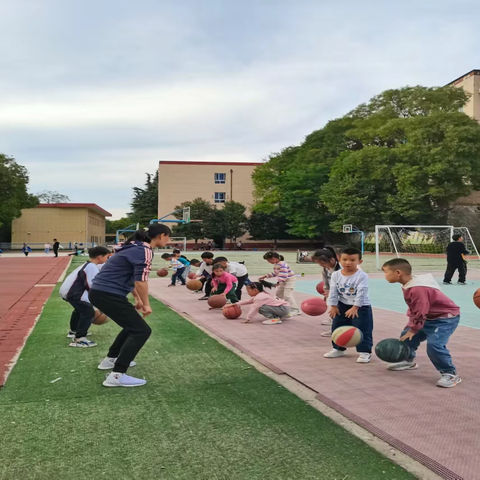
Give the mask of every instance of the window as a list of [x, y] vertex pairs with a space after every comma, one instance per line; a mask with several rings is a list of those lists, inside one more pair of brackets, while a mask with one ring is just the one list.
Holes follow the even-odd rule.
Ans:
[[225, 184], [226, 182], [226, 173], [215, 173], [215, 184]]
[[214, 199], [215, 197], [215, 203], [225, 203], [225, 196], [226, 196], [225, 192], [215, 192]]

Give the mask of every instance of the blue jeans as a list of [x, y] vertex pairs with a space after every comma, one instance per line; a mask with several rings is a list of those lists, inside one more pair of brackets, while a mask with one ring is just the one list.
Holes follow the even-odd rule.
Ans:
[[[358, 309], [358, 317], [353, 319], [345, 317], [345, 312], [353, 307], [339, 302], [338, 306], [339, 314], [333, 319], [332, 326], [332, 332], [339, 327], [350, 325], [356, 327], [362, 332], [363, 336], [362, 342], [356, 346], [357, 352], [371, 353], [373, 344], [373, 316], [371, 306], [363, 306]], [[347, 349], [339, 346], [332, 342], [333, 348], [342, 351]]]
[[171, 284], [174, 285], [175, 285], [177, 280], [181, 280], [180, 281], [184, 286], [186, 283], [183, 275], [185, 271], [185, 267], [183, 268], [178, 269], [173, 273], [172, 277], [172, 281]]
[[[453, 365], [450, 353], [446, 346], [450, 337], [456, 329], [460, 320], [460, 315], [452, 318], [442, 318], [434, 320], [426, 320], [424, 326], [411, 340], [405, 342], [410, 346], [412, 353], [410, 361], [415, 360], [416, 352], [421, 342], [427, 340], [427, 355], [437, 370], [442, 373], [456, 374], [455, 366]], [[403, 335], [409, 331], [408, 327], [400, 334]]]

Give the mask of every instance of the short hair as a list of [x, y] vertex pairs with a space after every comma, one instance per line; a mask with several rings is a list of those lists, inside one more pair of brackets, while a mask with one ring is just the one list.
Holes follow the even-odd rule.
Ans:
[[408, 261], [408, 260], [401, 258], [395, 258], [393, 259], [388, 261], [383, 264], [382, 268], [387, 268], [400, 270], [408, 274], [412, 274], [412, 269], [411, 265]]
[[197, 259], [193, 258], [195, 259], [191, 259], [190, 262], [192, 264], [200, 264], [201, 262]]
[[453, 241], [458, 241], [461, 237], [462, 239], [462, 235], [458, 234], [456, 234], [452, 236]]
[[268, 251], [270, 252], [265, 253], [263, 257], [266, 261], [267, 260], [275, 258], [280, 259], [280, 255], [276, 252], [272, 251]]
[[100, 246], [99, 246], [91, 248], [88, 250], [89, 258], [95, 259], [101, 256], [108, 255], [112, 252], [106, 247]]
[[228, 262], [227, 258], [220, 256], [222, 257], [217, 257], [213, 260], [215, 265], [216, 264], [217, 264], [221, 262]]
[[213, 265], [212, 270], [212, 271], [217, 269], [221, 269], [225, 270], [224, 266], [221, 264], [217, 263]]
[[360, 261], [362, 258], [362, 252], [359, 250], [353, 247], [346, 247], [341, 250], [340, 255], [344, 254], [347, 255], [358, 255]]
[[204, 252], [203, 254], [202, 252], [201, 258], [204, 259], [213, 259], [214, 257], [213, 253], [209, 252]]
[[175, 254], [179, 254], [182, 252], [178, 249], [173, 249], [172, 253]]
[[166, 253], [162, 254], [161, 258], [163, 259], [167, 259], [172, 257], [172, 254], [170, 253]]

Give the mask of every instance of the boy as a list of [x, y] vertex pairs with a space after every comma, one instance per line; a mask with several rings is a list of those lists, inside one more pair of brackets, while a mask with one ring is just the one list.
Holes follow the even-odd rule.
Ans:
[[191, 264], [185, 256], [181, 255], [181, 251], [178, 249], [174, 249], [172, 253], [173, 253], [174, 258], [175, 258], [184, 265], [184, 268], [183, 279], [186, 280], [191, 268], [190, 266]]
[[212, 274], [212, 270], [214, 255], [210, 252], [204, 252], [201, 256], [203, 261], [198, 269], [196, 274], [196, 278], [201, 280], [205, 286], [205, 295], [198, 300], [208, 300], [212, 289], [211, 280]]
[[447, 268], [444, 277], [443, 283], [447, 285], [451, 284], [452, 277], [457, 269], [459, 274], [458, 281], [458, 285], [466, 285], [467, 264], [464, 255], [468, 255], [470, 253], [466, 248], [463, 242], [463, 237], [457, 234], [452, 236], [453, 241], [448, 245], [446, 250], [447, 258]]
[[94, 319], [95, 311], [89, 300], [88, 295], [93, 280], [99, 272], [99, 266], [106, 262], [110, 254], [109, 248], [99, 246], [89, 249], [89, 261], [79, 267], [75, 270], [66, 278], [61, 287], [59, 292], [61, 297], [72, 305], [74, 309], [71, 316], [70, 325], [70, 330], [66, 338], [73, 338], [72, 343], [68, 346], [85, 348], [98, 346], [95, 342], [87, 341], [88, 330]]
[[184, 287], [186, 284], [184, 277], [183, 279], [183, 274], [185, 270], [184, 264], [177, 259], [174, 255], [167, 253], [162, 254], [161, 258], [171, 263], [169, 268], [173, 268], [173, 272], [172, 277], [171, 284], [168, 285], [168, 287], [176, 286], [176, 281], [179, 280]]
[[[332, 273], [330, 281], [330, 288], [327, 303], [330, 307], [329, 315], [333, 320], [332, 331], [342, 326], [352, 325], [361, 330], [363, 337], [362, 342], [355, 347], [359, 355], [357, 362], [366, 364], [370, 362], [373, 343], [373, 318], [371, 304], [368, 292], [368, 275], [357, 267], [362, 263], [362, 253], [354, 248], [346, 248], [341, 251], [339, 259], [342, 269]], [[346, 356], [346, 349], [338, 346], [332, 342], [333, 350], [325, 354], [325, 358], [334, 358]]]
[[382, 268], [385, 274], [385, 279], [390, 283], [401, 283], [404, 297], [408, 307], [407, 313], [409, 320], [405, 329], [401, 334], [400, 340], [407, 342], [411, 349], [411, 356], [408, 360], [390, 365], [387, 369], [395, 371], [416, 369], [418, 366], [415, 360], [416, 352], [421, 342], [427, 340], [427, 355], [435, 367], [441, 374], [441, 378], [435, 385], [446, 388], [455, 387], [461, 380], [457, 373], [449, 352], [446, 346], [450, 337], [458, 326], [460, 318], [460, 309], [456, 304], [440, 291], [440, 287], [431, 274], [412, 276], [412, 268], [408, 261], [404, 259], [398, 258], [385, 262]]
[[242, 289], [245, 284], [251, 283], [248, 277], [248, 273], [247, 269], [243, 263], [235, 262], [229, 262], [226, 257], [218, 257], [213, 260], [213, 264], [221, 264], [224, 268], [226, 272], [232, 274], [237, 278], [236, 297], [241, 300], [242, 293]]

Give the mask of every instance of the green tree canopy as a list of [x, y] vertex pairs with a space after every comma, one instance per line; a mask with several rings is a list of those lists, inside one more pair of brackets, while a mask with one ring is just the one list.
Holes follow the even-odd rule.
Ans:
[[54, 204], [59, 203], [66, 203], [70, 201], [70, 198], [66, 195], [60, 193], [56, 191], [48, 191], [46, 190], [41, 192], [36, 193], [35, 195], [40, 203]]
[[35, 196], [28, 193], [27, 188], [29, 180], [28, 173], [26, 168], [16, 163], [15, 159], [4, 154], [0, 154], [0, 227], [10, 223], [16, 218], [21, 217], [21, 209], [32, 208], [38, 204], [38, 200]]
[[280, 239], [292, 238], [292, 236], [287, 233], [288, 228], [287, 219], [277, 213], [261, 213], [253, 211], [248, 220], [248, 231], [251, 237], [250, 238], [254, 240], [273, 240], [276, 248], [277, 240]]
[[129, 215], [133, 221], [133, 222], [138, 223], [142, 226], [148, 225], [151, 220], [158, 218], [158, 171], [153, 174], [146, 173], [147, 179], [144, 188], [134, 187], [133, 190], [133, 199], [131, 205], [132, 211]]
[[196, 198], [192, 201], [186, 201], [175, 207], [175, 209], [179, 212], [175, 214], [175, 218], [182, 219], [183, 214], [182, 210], [187, 207], [190, 207], [190, 216], [192, 220], [201, 220], [201, 222], [192, 222], [188, 224], [178, 224], [173, 227], [173, 236], [186, 237], [186, 238], [195, 240], [195, 244], [201, 239], [208, 238], [208, 233], [209, 227], [213, 219], [215, 212], [215, 208], [207, 201], [200, 198]]
[[133, 220], [130, 216], [126, 216], [121, 218], [117, 220], [106, 220], [106, 232], [110, 234], [114, 233], [118, 230], [123, 229], [133, 224], [138, 223], [133, 221]]
[[214, 213], [206, 229], [206, 238], [229, 238], [233, 240], [245, 234], [248, 227], [248, 219], [246, 215], [246, 207], [238, 202], [232, 201], [227, 201], [222, 209], [214, 209]]

